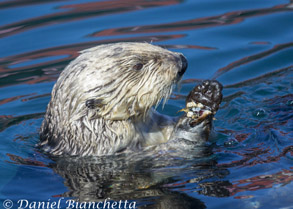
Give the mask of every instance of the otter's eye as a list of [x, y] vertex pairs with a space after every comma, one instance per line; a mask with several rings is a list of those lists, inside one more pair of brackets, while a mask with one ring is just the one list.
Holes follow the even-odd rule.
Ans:
[[143, 64], [141, 63], [136, 64], [133, 68], [133, 69], [138, 71], [142, 69], [143, 68]]

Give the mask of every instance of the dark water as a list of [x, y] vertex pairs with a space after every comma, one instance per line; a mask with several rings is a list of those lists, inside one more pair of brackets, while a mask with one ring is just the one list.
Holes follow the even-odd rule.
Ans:
[[[102, 1], [44, 0], [0, 0], [0, 178], [0, 209], [7, 198], [14, 202], [13, 208], [18, 208], [17, 201], [23, 199], [30, 201], [57, 201], [62, 197], [66, 199], [78, 198], [82, 201], [97, 201], [107, 199], [135, 201], [140, 208], [264, 208], [292, 209], [293, 173], [293, 15], [293, 2], [286, 0], [240, 0], [232, 1], [200, 0], [196, 1], [166, 0], [157, 1], [151, 0]], [[217, 134], [213, 139], [214, 144], [210, 150], [201, 155], [177, 156], [164, 156], [159, 154], [141, 159], [137, 156], [124, 156], [101, 158], [51, 160], [34, 147], [38, 139], [38, 132], [50, 95], [51, 89], [59, 74], [67, 63], [77, 56], [80, 50], [100, 44], [121, 41], [136, 41], [151, 42], [185, 54], [189, 62], [189, 67], [183, 79], [181, 91], [175, 92], [163, 110], [159, 106], [159, 111], [174, 116], [178, 110], [184, 106], [184, 98], [199, 79], [216, 79], [224, 84], [224, 101], [216, 117], [215, 125]], [[62, 207], [66, 206], [64, 201]]]

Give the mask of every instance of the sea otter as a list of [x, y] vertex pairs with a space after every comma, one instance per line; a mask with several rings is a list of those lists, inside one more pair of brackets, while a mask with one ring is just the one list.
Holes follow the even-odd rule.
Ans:
[[184, 147], [190, 144], [195, 145], [205, 142], [210, 132], [213, 116], [217, 111], [222, 98], [222, 86], [216, 81], [205, 81], [191, 91], [186, 100], [186, 108], [182, 109], [184, 113], [181, 117], [173, 118], [157, 113], [154, 108], [163, 100], [167, 101], [174, 87], [182, 77], [187, 68], [187, 61], [183, 54], [167, 50], [161, 47], [146, 43], [115, 43], [102, 45], [85, 50], [64, 69], [53, 88], [50, 101], [40, 131], [40, 141], [39, 145], [44, 151], [54, 155], [98, 156], [143, 149], [147, 147]]

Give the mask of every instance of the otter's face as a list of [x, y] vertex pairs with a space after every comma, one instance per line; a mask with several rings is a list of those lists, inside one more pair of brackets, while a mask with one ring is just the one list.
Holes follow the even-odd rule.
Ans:
[[67, 96], [67, 101], [73, 101], [74, 105], [69, 105], [68, 108], [74, 108], [69, 111], [75, 111], [79, 114], [84, 113], [90, 114], [91, 118], [103, 118], [113, 120], [125, 120], [134, 117], [145, 116], [151, 107], [158, 104], [163, 98], [168, 99], [172, 90], [172, 86], [180, 80], [187, 67], [187, 60], [182, 54], [169, 51], [160, 47], [145, 43], [119, 43], [115, 44], [102, 45], [83, 51], [81, 55], [68, 66], [61, 75], [57, 83], [57, 87], [63, 85], [62, 89]]

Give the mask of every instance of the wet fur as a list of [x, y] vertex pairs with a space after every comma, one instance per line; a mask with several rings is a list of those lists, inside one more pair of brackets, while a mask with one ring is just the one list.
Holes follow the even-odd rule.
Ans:
[[155, 145], [168, 141], [177, 122], [167, 116], [159, 115], [152, 107], [158, 105], [162, 99], [167, 100], [171, 93], [173, 87], [180, 79], [179, 72], [182, 64], [179, 53], [169, 51], [160, 47], [145, 43], [119, 43], [98, 46], [81, 52], [80, 56], [70, 63], [61, 74], [53, 89], [51, 97], [40, 132], [41, 141], [39, 146], [52, 155], [77, 155], [81, 156], [94, 155], [108, 155], [127, 150], [137, 150], [150, 145]]

